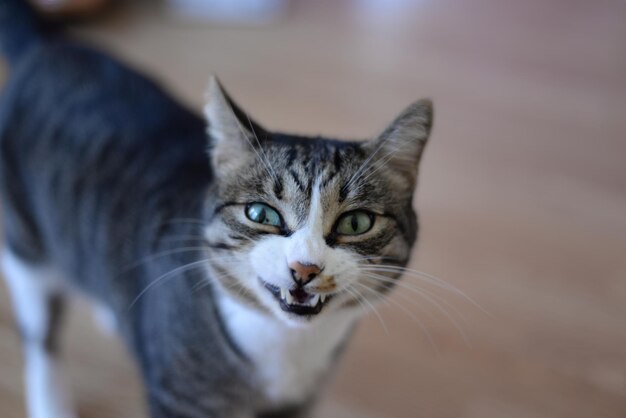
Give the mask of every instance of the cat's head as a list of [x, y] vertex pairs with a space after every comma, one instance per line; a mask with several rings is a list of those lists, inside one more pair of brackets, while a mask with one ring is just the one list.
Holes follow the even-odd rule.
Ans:
[[215, 180], [207, 201], [207, 226], [205, 230], [210, 249], [210, 273], [221, 289], [248, 306], [265, 311], [292, 324], [306, 323], [342, 310], [357, 310], [369, 306], [392, 288], [409, 256], [417, 234], [417, 218], [411, 204], [421, 157], [432, 123], [432, 103], [428, 100], [419, 101], [406, 108], [376, 139], [360, 142], [348, 142], [317, 138], [307, 138], [268, 132], [253, 121], [233, 103], [214, 78], [210, 84], [206, 115], [209, 123], [210, 151]]

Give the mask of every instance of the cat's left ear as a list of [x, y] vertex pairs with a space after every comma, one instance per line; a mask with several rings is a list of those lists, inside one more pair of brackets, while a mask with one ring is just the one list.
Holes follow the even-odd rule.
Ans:
[[209, 144], [213, 166], [220, 170], [227, 170], [229, 166], [233, 168], [247, 161], [247, 157], [254, 157], [255, 148], [260, 148], [263, 141], [268, 137], [268, 133], [258, 124], [251, 119], [245, 112], [240, 109], [223, 88], [215, 76], [211, 76], [207, 93], [207, 102], [204, 108], [204, 112], [208, 123]]
[[374, 161], [378, 161], [404, 176], [411, 183], [415, 182], [422, 153], [429, 137], [433, 121], [433, 105], [431, 99], [421, 99], [406, 108], [383, 132], [378, 138], [366, 144], [366, 147], [371, 154]]

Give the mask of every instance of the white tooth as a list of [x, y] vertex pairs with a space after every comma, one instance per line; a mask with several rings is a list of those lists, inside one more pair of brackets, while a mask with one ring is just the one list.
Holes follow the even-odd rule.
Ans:
[[320, 297], [322, 303], [324, 303], [326, 299], [326, 295], [323, 295], [323, 293]]
[[311, 306], [315, 307], [320, 299], [320, 295], [318, 294], [317, 294], [313, 296], [308, 303]]
[[286, 291], [285, 294], [285, 299], [287, 304], [293, 304], [294, 301], [292, 296], [290, 292], [291, 291]]
[[280, 290], [280, 297], [283, 301], [285, 298], [286, 292], [284, 288], [281, 287]]

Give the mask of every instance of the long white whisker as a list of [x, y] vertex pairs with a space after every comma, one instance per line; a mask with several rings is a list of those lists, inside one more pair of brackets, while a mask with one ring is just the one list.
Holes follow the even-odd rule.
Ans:
[[168, 242], [192, 241], [201, 242], [207, 242], [206, 237], [205, 237], [201, 235], [173, 235], [175, 236], [171, 236], [160, 239], [159, 242], [167, 243]]
[[486, 314], [491, 316], [491, 314], [470, 297], [455, 286], [439, 278], [420, 271], [397, 266], [385, 265], [369, 265], [359, 268], [364, 271], [384, 271], [388, 272], [406, 274], [406, 277], [416, 278], [425, 281], [427, 281], [437, 286], [451, 291], [457, 294], [466, 300]]
[[[197, 284], [192, 287], [192, 292], [198, 291], [209, 285], [216, 283], [220, 279], [229, 275], [230, 274], [226, 272], [220, 275], [203, 277]], [[236, 280], [228, 285], [221, 283], [219, 284], [226, 288], [231, 289], [235, 287], [243, 287], [243, 285]]]
[[261, 153], [265, 159], [267, 165], [270, 169], [274, 179], [276, 182], [280, 182], [279, 181], [278, 177], [269, 160], [266, 153], [265, 152], [255, 131], [254, 127], [249, 116], [250, 115], [245, 114], [254, 137]]
[[467, 324], [467, 322], [463, 315], [450, 303], [444, 298], [435, 292], [425, 288], [420, 288], [422, 292], [428, 295], [441, 303], [451, 310], [464, 324]]
[[[415, 322], [418, 324], [418, 325], [426, 335], [430, 344], [438, 356], [440, 354], [438, 349], [433, 339], [431, 334], [425, 326], [422, 321], [419, 320], [412, 312], [402, 305], [392, 299], [386, 298], [382, 299], [383, 303], [390, 303], [394, 305], [400, 309], [406, 314]], [[355, 284], [359, 285], [371, 292], [376, 293], [375, 291], [360, 283], [356, 282]]]
[[373, 167], [374, 169], [368, 173], [367, 174], [366, 176], [361, 179], [361, 182], [365, 182], [368, 179], [374, 174], [382, 168], [386, 166], [386, 164], [390, 161], [395, 158], [394, 154], [399, 150], [399, 147], [396, 147], [376, 162], [374, 166]]
[[151, 282], [139, 293], [131, 303], [128, 308], [128, 310], [131, 310], [144, 294], [156, 285], [162, 281], [174, 276], [178, 273], [182, 273], [183, 272], [200, 266], [207, 263], [205, 260], [201, 260], [192, 262], [182, 266], [176, 268], [160, 276], [156, 279]]
[[386, 334], [389, 335], [389, 332], [387, 327], [382, 317], [378, 311], [373, 304], [364, 297], [362, 295], [357, 289], [352, 286], [349, 286], [346, 290], [350, 289], [355, 293], [357, 297], [356, 298], [363, 307], [366, 312], [367, 308], [363, 305], [363, 301], [369, 305], [381, 324]]
[[[145, 263], [152, 260], [170, 255], [181, 253], [197, 251], [207, 250], [207, 247], [203, 246], [191, 246], [189, 247], [183, 247], [148, 255], [124, 267], [121, 272], [122, 273], [128, 272], [128, 271], [140, 266]], [[216, 256], [204, 259], [208, 261], [217, 259], [222, 260], [232, 258], [236, 258], [236, 256], [226, 257], [228, 256]]]
[[358, 170], [352, 175], [350, 179], [343, 187], [347, 189], [350, 186], [357, 180], [360, 175], [360, 174], [368, 165], [368, 164], [384, 145], [387, 141], [381, 141], [380, 143], [371, 155], [366, 159]]
[[[441, 312], [453, 325], [459, 333], [467, 345], [471, 346], [470, 338], [455, 318], [436, 300], [431, 296], [435, 296], [433, 292], [428, 292], [424, 289], [420, 288], [410, 288], [414, 293], [423, 298]], [[387, 277], [369, 273], [365, 276], [371, 279], [381, 281], [384, 283], [388, 283], [401, 284]], [[398, 296], [419, 307], [420, 307], [415, 300], [401, 292], [397, 292]], [[452, 308], [457, 314], [459, 313]]]
[[240, 122], [231, 104], [227, 103], [230, 109], [236, 123], [241, 133], [249, 144], [260, 161], [264, 166], [269, 176], [272, 177], [272, 172], [267, 164], [267, 163], [259, 153], [248, 136]]
[[[453, 291], [453, 287], [450, 286], [446, 283], [439, 283], [441, 282], [431, 280], [431, 279], [419, 276], [411, 276], [412, 272], [404, 272], [400, 270], [391, 269], [385, 268], [372, 268], [376, 266], [370, 266], [368, 267], [359, 267], [359, 270], [363, 272], [369, 272], [376, 273], [385, 272], [400, 275], [404, 278], [410, 278], [419, 279], [424, 282], [432, 284], [445, 290]], [[400, 284], [399, 279], [394, 279], [393, 282]]]
[[[362, 261], [381, 260], [387, 260], [392, 261], [397, 260], [392, 257], [388, 256], [363, 256], [359, 257], [355, 257], [356, 261]], [[396, 261], [400, 262], [400, 259]], [[370, 264], [373, 265], [378, 265], [376, 264]]]
[[125, 272], [139, 266], [148, 261], [158, 258], [179, 253], [183, 253], [188, 252], [206, 250], [208, 247], [196, 246], [192, 246], [190, 247], [183, 247], [175, 249], [168, 250], [161, 252], [153, 254], [148, 255], [134, 262], [129, 264], [122, 269], [122, 272]]
[[371, 159], [380, 149], [384, 142], [381, 143], [374, 153], [371, 155], [361, 167], [344, 187], [347, 188], [357, 181], [361, 181], [362, 184], [367, 178], [370, 178], [373, 173], [377, 171], [382, 167], [386, 165], [386, 163], [392, 159], [394, 154], [399, 150], [399, 147], [396, 147], [379, 159], [373, 164], [369, 164], [374, 168], [374, 170], [366, 174], [365, 168], [367, 167], [368, 163]]
[[208, 223], [207, 222], [201, 219], [189, 218], [174, 218], [164, 222], [164, 224], [179, 223], [186, 223], [202, 225], [206, 225]]
[[[430, 318], [436, 320], [433, 314], [424, 308], [420, 305], [414, 300], [409, 298], [404, 298], [409, 302], [416, 307]], [[360, 286], [368, 287], [371, 291], [376, 293], [380, 295], [380, 297], [386, 296], [380, 291], [364, 284], [364, 283], [359, 282]], [[420, 296], [422, 296], [417, 289], [410, 289]], [[375, 280], [378, 278], [372, 276], [366, 275], [365, 277]], [[399, 295], [404, 296], [402, 293], [395, 293]]]
[[366, 306], [363, 303], [360, 297], [354, 292], [354, 289], [351, 285], [343, 289], [345, 291], [351, 295], [360, 305], [363, 310], [363, 312], [367, 312], [368, 310]]
[[[192, 262], [176, 268], [160, 276], [148, 284], [135, 298], [131, 303], [128, 308], [128, 310], [131, 310], [135, 304], [139, 301], [142, 296], [152, 288], [163, 281], [168, 280], [173, 277], [186, 271], [203, 266], [208, 264], [211, 259], [204, 259]], [[247, 262], [245, 261], [238, 261], [240, 262], [230, 263], [231, 264], [239, 264]]]

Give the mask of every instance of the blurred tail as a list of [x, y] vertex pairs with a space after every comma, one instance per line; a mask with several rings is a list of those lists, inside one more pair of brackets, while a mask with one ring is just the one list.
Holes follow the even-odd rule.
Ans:
[[2, 52], [8, 61], [10, 65], [15, 64], [27, 51], [41, 40], [46, 32], [49, 32], [51, 28], [43, 20], [27, 0], [0, 0], [0, 45]]

